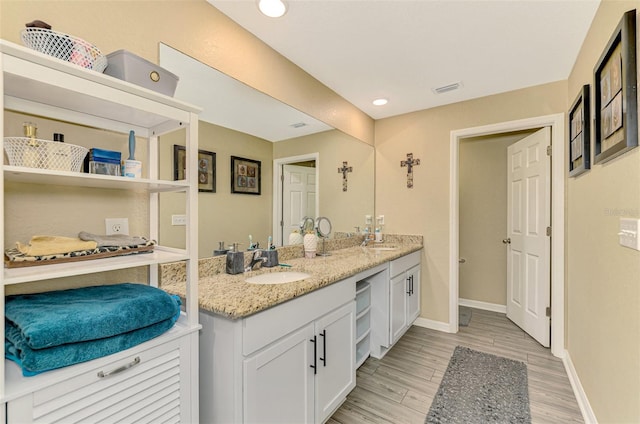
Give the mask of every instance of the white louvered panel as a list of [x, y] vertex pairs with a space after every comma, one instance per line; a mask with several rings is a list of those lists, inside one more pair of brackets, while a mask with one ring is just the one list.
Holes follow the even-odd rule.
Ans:
[[114, 403], [107, 399], [96, 407], [104, 407], [99, 412], [89, 415], [82, 414], [81, 418], [76, 420], [74, 416], [70, 420], [64, 419], [63, 422], [70, 422], [110, 423], [125, 422], [123, 423], [141, 422], [148, 422], [145, 420], [141, 420], [129, 418], [144, 408], [157, 408], [171, 401], [180, 402], [179, 380], [178, 376], [173, 376], [155, 385], [135, 386], [141, 390], [135, 391], [128, 397], [123, 400], [116, 400], [114, 397]]
[[[42, 405], [55, 399], [59, 404], [61, 401], [61, 396], [68, 393], [74, 400], [85, 395], [89, 386], [97, 382], [102, 382], [102, 386], [95, 390], [102, 390], [109, 386], [116, 384], [122, 380], [126, 379], [133, 374], [138, 374], [146, 370], [158, 365], [159, 362], [152, 362], [172, 352], [174, 353], [168, 358], [174, 358], [178, 353], [179, 344], [176, 340], [147, 350], [134, 352], [126, 356], [120, 356], [115, 360], [106, 357], [95, 360], [96, 365], [91, 371], [85, 372], [66, 379], [62, 379], [59, 383], [50, 386], [46, 389], [38, 390], [33, 393], [34, 398], [33, 403], [35, 406]], [[107, 378], [98, 378], [97, 374], [99, 371], [108, 372], [131, 362], [137, 356], [141, 358], [140, 363], [124, 372], [113, 375]], [[81, 392], [81, 395], [72, 395], [73, 390]], [[161, 362], [166, 362], [167, 359], [160, 359]], [[68, 368], [72, 371], [73, 367]]]
[[[149, 404], [156, 403], [155, 408], [161, 407], [156, 401], [171, 392], [179, 404], [180, 393], [180, 351], [174, 344], [170, 351], [155, 357], [161, 351], [166, 350], [167, 344], [140, 354], [141, 363], [118, 374], [104, 378], [97, 378], [97, 372], [88, 373], [56, 386], [34, 394], [34, 422], [62, 422], [66, 423], [83, 422], [117, 422], [116, 418], [110, 420], [111, 416], [127, 416]], [[86, 376], [91, 380], [84, 386], [76, 383], [82, 383]], [[113, 363], [104, 367], [105, 371], [113, 369]], [[48, 400], [42, 403], [43, 398]]]
[[143, 423], [156, 424], [160, 422], [168, 420], [173, 421], [177, 415], [177, 422], [180, 422], [180, 401], [177, 392], [173, 392], [167, 396], [151, 403], [144, 408], [140, 409], [133, 414], [119, 421], [123, 423]]
[[[34, 403], [34, 417], [48, 416], [50, 422], [77, 412], [93, 409], [103, 401], [116, 402], [125, 398], [129, 394], [139, 390], [163, 378], [166, 372], [179, 367], [179, 360], [176, 352], [172, 352], [170, 359], [165, 356], [141, 363], [137, 366], [125, 371], [121, 374], [101, 379], [96, 378], [90, 385], [73, 390], [68, 390], [57, 397], [43, 404]], [[148, 380], [155, 377], [153, 381]]]

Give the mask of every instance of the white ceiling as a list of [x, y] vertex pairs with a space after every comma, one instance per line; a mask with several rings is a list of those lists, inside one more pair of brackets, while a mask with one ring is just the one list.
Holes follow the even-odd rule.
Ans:
[[[600, 0], [287, 0], [288, 12], [281, 18], [267, 18], [259, 13], [256, 0], [207, 0], [208, 2], [364, 112], [376, 119], [550, 82], [567, 79]], [[461, 81], [462, 88], [442, 94], [435, 94], [431, 89]], [[379, 97], [389, 98], [387, 106], [373, 106], [371, 101]]]

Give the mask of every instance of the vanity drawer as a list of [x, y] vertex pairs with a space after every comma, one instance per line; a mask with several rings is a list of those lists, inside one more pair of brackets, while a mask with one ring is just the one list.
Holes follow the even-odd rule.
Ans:
[[[276, 340], [309, 323], [330, 311], [343, 305], [355, 299], [355, 277], [351, 277], [264, 311], [248, 317], [243, 320], [242, 336], [243, 340], [243, 355], [247, 356]], [[291, 317], [297, 317], [293, 321]]]
[[390, 262], [390, 277], [392, 278], [414, 266], [420, 264], [421, 258], [421, 251], [417, 251], [407, 255], [394, 260]]

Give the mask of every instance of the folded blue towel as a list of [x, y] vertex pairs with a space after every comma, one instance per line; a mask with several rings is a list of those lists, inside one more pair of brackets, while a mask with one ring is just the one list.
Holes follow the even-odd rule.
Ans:
[[179, 314], [179, 305], [173, 297], [160, 289], [140, 284], [125, 283], [116, 285], [98, 286], [34, 294], [6, 296], [5, 305], [5, 320], [20, 332], [25, 343], [32, 349], [40, 349], [74, 343], [106, 338], [126, 333], [168, 320]]
[[180, 315], [179, 311], [175, 316], [149, 326], [114, 336], [96, 340], [65, 344], [53, 347], [35, 350], [29, 347], [19, 330], [8, 322], [5, 331], [5, 356], [22, 367], [23, 376], [32, 376], [47, 371], [91, 360], [118, 352], [132, 347], [156, 337], [170, 329], [175, 323]]

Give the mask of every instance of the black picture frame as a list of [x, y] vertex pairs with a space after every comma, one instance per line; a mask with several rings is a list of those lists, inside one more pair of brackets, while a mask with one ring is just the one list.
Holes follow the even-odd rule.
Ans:
[[235, 156], [231, 156], [231, 193], [257, 195], [261, 195], [261, 161], [254, 160]]
[[625, 13], [618, 24], [597, 64], [594, 69], [594, 101], [595, 105], [594, 122], [594, 163], [604, 163], [638, 146], [637, 83], [636, 32], [636, 13], [635, 9]]
[[569, 173], [569, 177], [574, 177], [583, 173], [590, 169], [590, 85], [584, 85], [572, 105], [569, 111], [569, 155], [568, 159]]
[[[214, 193], [216, 192], [216, 153], [204, 150], [198, 150], [198, 191]], [[186, 158], [186, 151], [184, 146], [174, 145], [174, 180], [185, 180]]]

